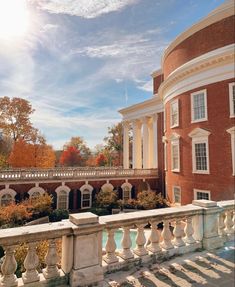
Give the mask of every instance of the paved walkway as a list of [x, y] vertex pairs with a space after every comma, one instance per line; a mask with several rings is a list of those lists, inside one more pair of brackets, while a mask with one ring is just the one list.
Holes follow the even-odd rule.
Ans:
[[235, 251], [234, 242], [229, 244], [225, 247], [211, 252], [206, 251], [189, 254], [184, 255], [163, 263], [140, 267], [136, 267], [126, 272], [122, 271], [107, 275], [103, 284], [104, 287], [108, 286], [117, 287], [181, 287], [196, 287], [201, 286], [210, 287], [214, 286], [219, 287], [235, 287], [234, 281], [235, 277], [234, 269], [235, 265]]

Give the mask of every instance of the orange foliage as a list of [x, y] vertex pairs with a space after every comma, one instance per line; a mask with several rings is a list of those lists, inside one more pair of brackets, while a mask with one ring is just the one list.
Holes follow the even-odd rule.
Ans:
[[106, 156], [102, 153], [101, 153], [97, 156], [96, 161], [96, 166], [105, 166], [107, 164], [107, 160]]
[[65, 149], [61, 155], [60, 160], [60, 164], [64, 166], [77, 166], [81, 165], [81, 159], [80, 152], [77, 148], [73, 146], [68, 146], [66, 150]]
[[45, 144], [30, 144], [25, 141], [21, 139], [15, 143], [12, 150], [12, 151], [8, 160], [9, 164], [13, 167], [18, 167], [16, 168], [22, 167], [34, 167], [47, 168], [54, 167], [55, 163], [55, 154], [51, 146], [49, 146]]

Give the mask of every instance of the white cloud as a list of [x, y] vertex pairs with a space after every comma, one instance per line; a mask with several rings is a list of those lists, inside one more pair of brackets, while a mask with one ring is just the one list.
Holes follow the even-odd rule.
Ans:
[[125, 7], [136, 3], [140, 0], [37, 0], [40, 8], [51, 13], [61, 14], [59, 13], [83, 17], [84, 18], [95, 18], [103, 14], [106, 14], [112, 12], [121, 10]]
[[152, 92], [153, 90], [153, 83], [152, 78], [151, 80], [146, 82], [141, 85], [138, 86], [139, 89], [149, 92]]

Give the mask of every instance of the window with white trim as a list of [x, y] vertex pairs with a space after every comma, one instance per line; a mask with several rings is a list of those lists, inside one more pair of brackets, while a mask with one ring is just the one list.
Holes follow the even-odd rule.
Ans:
[[166, 132], [166, 108], [164, 108], [163, 119], [163, 131]]
[[178, 186], [173, 186], [173, 202], [176, 204], [181, 204], [181, 188]]
[[171, 136], [171, 170], [174, 172], [179, 172], [180, 170], [180, 152], [179, 137], [180, 136], [175, 133]]
[[171, 128], [173, 128], [179, 126], [179, 108], [178, 99], [170, 103], [170, 120]]
[[230, 133], [231, 137], [231, 152], [232, 156], [231, 160], [232, 164], [232, 175], [235, 176], [235, 126], [234, 126], [226, 131], [229, 133]]
[[229, 83], [229, 96], [230, 112], [230, 117], [235, 117], [235, 83], [233, 82], [234, 83]]
[[12, 203], [13, 202], [13, 198], [12, 195], [7, 193], [7, 194], [2, 195], [1, 200], [1, 204], [0, 205], [2, 206], [6, 206]]
[[130, 199], [131, 198], [130, 195], [131, 191], [129, 187], [127, 186], [126, 185], [123, 189], [123, 200], [126, 201]]
[[194, 189], [194, 199], [197, 200], [211, 200], [211, 198], [210, 191], [206, 190], [202, 190]]
[[66, 191], [62, 190], [58, 192], [57, 198], [58, 202], [57, 207], [59, 209], [67, 209], [68, 207], [68, 195]]
[[207, 112], [207, 91], [205, 90], [200, 90], [202, 91], [198, 91], [191, 94], [191, 121], [193, 122], [197, 122], [204, 121], [208, 119]]
[[205, 174], [209, 174], [209, 152], [208, 139], [210, 132], [207, 131], [200, 128], [195, 128], [189, 135], [192, 139], [192, 168], [193, 168], [192, 172], [195, 173]]
[[83, 209], [92, 207], [91, 206], [91, 194], [90, 190], [86, 189], [82, 192], [81, 204], [82, 202], [81, 207]]

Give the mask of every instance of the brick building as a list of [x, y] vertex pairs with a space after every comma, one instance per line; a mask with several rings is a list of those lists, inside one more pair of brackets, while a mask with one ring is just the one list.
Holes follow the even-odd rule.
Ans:
[[[149, 100], [121, 110], [124, 124], [124, 167], [143, 168], [158, 168], [159, 177], [166, 194], [173, 204], [188, 204], [194, 199], [204, 199], [219, 200], [232, 199], [234, 195], [235, 155], [235, 125], [234, 121], [235, 113], [235, 77], [234, 58], [235, 44], [234, 1], [227, 1], [203, 19], [178, 36], [168, 47], [163, 54], [161, 68], [152, 74], [154, 90], [153, 97]], [[132, 127], [133, 137], [133, 155], [129, 155], [127, 140], [130, 127]]]

